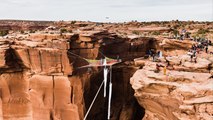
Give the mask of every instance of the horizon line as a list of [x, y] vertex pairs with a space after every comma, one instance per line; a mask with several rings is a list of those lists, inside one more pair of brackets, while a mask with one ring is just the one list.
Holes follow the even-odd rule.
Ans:
[[212, 21], [210, 20], [211, 21], [207, 20], [181, 20], [177, 19], [171, 20], [143, 20], [145, 21], [141, 20], [136, 20], [122, 21], [118, 22], [114, 21], [100, 21], [84, 20], [48, 20], [42, 19], [44, 20], [40, 19], [0, 19], [0, 21], [26, 21], [27, 23], [27, 21], [31, 22], [29, 21], [34, 22], [63, 22], [61, 21], [66, 22], [76, 21], [79, 22], [87, 22], [102, 23], [121, 23], [136, 22], [170, 22], [174, 21], [185, 22], [213, 22], [213, 19]]

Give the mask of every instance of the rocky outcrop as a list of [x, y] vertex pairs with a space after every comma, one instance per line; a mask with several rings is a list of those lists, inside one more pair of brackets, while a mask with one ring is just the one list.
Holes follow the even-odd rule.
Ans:
[[[51, 42], [47, 41], [42, 43], [37, 41], [29, 40], [14, 40], [12, 39], [6, 40], [2, 39], [1, 42], [1, 69], [0, 81], [1, 99], [1, 117], [3, 120], [20, 119], [33, 119], [37, 120], [44, 119], [46, 120], [51, 119], [78, 120], [79, 118], [78, 108], [76, 104], [72, 103], [71, 85], [69, 80], [68, 75], [72, 74], [73, 69], [71, 64], [67, 55], [67, 50], [68, 48], [64, 47], [61, 49], [54, 47], [55, 42]], [[67, 41], [57, 41], [57, 45], [67, 44]]]
[[15, 31], [24, 30], [40, 30], [44, 29], [49, 26], [53, 24], [54, 24], [54, 22], [48, 21], [29, 21], [13, 20], [0, 20], [0, 30], [11, 30]]
[[188, 51], [190, 48], [191, 50], [192, 45], [197, 43], [193, 42], [195, 41], [185, 40], [182, 41], [182, 40], [171, 39], [159, 38], [161, 37], [155, 39], [159, 40], [158, 41], [158, 48], [156, 48], [162, 51], [163, 51], [165, 57], [166, 56], [176, 56], [185, 54], [187, 50]]
[[[213, 95], [213, 82], [212, 76], [209, 72], [209, 65], [213, 64], [209, 60], [198, 58], [197, 63], [191, 62], [188, 56], [176, 56], [172, 57], [166, 57], [169, 63], [166, 72], [164, 66], [168, 65], [164, 62], [156, 63], [144, 60], [139, 60], [138, 63], [145, 63], [140, 65], [144, 65], [143, 69], [138, 70], [131, 79], [132, 88], [135, 90], [135, 96], [138, 100], [139, 104], [145, 108], [145, 115], [143, 120], [152, 120], [154, 119], [159, 120], [163, 119], [164, 120], [201, 120], [199, 119], [211, 120], [212, 118], [213, 98], [212, 93]], [[159, 71], [155, 68], [157, 63], [159, 67], [160, 65]]]
[[128, 60], [133, 59], [136, 57], [140, 57], [145, 55], [147, 51], [151, 48], [156, 48], [156, 40], [157, 39], [144, 37], [131, 39], [129, 38], [123, 38], [113, 33], [110, 33], [106, 31], [84, 31], [78, 35], [74, 35], [71, 39], [71, 43], [70, 45], [73, 52], [84, 57], [92, 59], [95, 59], [103, 57], [102, 53], [107, 56], [113, 58], [117, 58], [118, 56], [124, 60]]
[[133, 28], [129, 28], [129, 30], [133, 31], [146, 32], [155, 32], [153, 31], [157, 32], [155, 31], [160, 32], [167, 32], [171, 31], [171, 29], [167, 27], [160, 27], [152, 26], [148, 26], [146, 27]]

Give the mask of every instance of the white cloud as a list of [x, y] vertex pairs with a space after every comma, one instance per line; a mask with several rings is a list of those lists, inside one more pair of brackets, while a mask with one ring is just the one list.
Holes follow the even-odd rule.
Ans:
[[[135, 20], [144, 21], [170, 20], [174, 19], [187, 20], [212, 21], [213, 21], [213, 0], [0, 0], [1, 4], [0, 5], [0, 19], [29, 19], [34, 20], [32, 19], [39, 20], [79, 20], [102, 21], [108, 21], [114, 22]], [[108, 20], [105, 19], [106, 15], [111, 18]]]

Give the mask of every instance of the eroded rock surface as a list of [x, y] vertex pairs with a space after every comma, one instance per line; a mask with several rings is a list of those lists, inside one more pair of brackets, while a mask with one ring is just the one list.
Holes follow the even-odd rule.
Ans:
[[[83, 31], [79, 33], [57, 33], [53, 34], [47, 33], [32, 33], [24, 35], [10, 36], [6, 38], [1, 38], [0, 44], [1, 50], [0, 68], [1, 72], [0, 79], [0, 90], [1, 96], [0, 113], [1, 119], [6, 120], [16, 119], [19, 120], [27, 119], [40, 120], [74, 120], [83, 119], [84, 116], [98, 88], [103, 77], [102, 75], [101, 68], [92, 68], [92, 71], [88, 72], [87, 68], [83, 69], [77, 68], [89, 64], [82, 58], [91, 59], [98, 59], [102, 58], [104, 53], [108, 57], [115, 58], [119, 57], [124, 60], [128, 60], [145, 55], [146, 51], [151, 48], [155, 48], [155, 39], [151, 38], [137, 38], [133, 39], [127, 38], [123, 38], [113, 33], [109, 33], [106, 29], [101, 31]], [[129, 80], [135, 71], [135, 68], [126, 68], [126, 66], [122, 66], [122, 67], [115, 69], [113, 75], [114, 93], [112, 111], [112, 119], [134, 119], [135, 113], [133, 113], [138, 111], [141, 115], [141, 110], [137, 111], [139, 106], [133, 95], [132, 87], [130, 87]], [[103, 98], [101, 94], [89, 116], [88, 119], [102, 119], [106, 117], [106, 113], [107, 101]], [[151, 43], [151, 46], [146, 45]]]
[[[132, 88], [135, 90], [135, 96], [138, 100], [139, 104], [145, 108], [145, 115], [143, 120], [189, 120], [200, 120], [202, 119], [207, 120], [211, 120], [213, 115], [212, 111], [213, 105], [213, 81], [212, 76], [209, 72], [209, 66], [213, 63], [208, 60], [203, 58], [198, 58], [197, 63], [190, 62], [190, 57], [186, 55], [178, 56], [166, 57], [170, 64], [167, 68], [166, 74], [164, 67], [168, 63], [162, 62], [156, 63], [144, 60], [138, 60], [144, 65], [143, 69], [138, 70], [131, 79]], [[157, 72], [156, 65], [157, 64], [161, 65], [159, 73]]]
[[[102, 67], [82, 68], [81, 67], [88, 64], [87, 60], [100, 59], [106, 57], [117, 59], [118, 58], [125, 62], [113, 66], [113, 72], [112, 76], [113, 88], [111, 112], [111, 120], [141, 120], [144, 115], [144, 107], [146, 111], [144, 119], [154, 120], [155, 119], [211, 119], [212, 115], [212, 87], [212, 78], [210, 78], [213, 73], [212, 66], [213, 58], [207, 54], [198, 55], [197, 63], [193, 63], [187, 55], [183, 56], [186, 52], [195, 42], [188, 38], [182, 41], [176, 39], [172, 37], [175, 31], [180, 33], [186, 24], [187, 30], [196, 29], [189, 32], [193, 35], [196, 35], [200, 28], [204, 28], [209, 30], [208, 35], [211, 38], [212, 23], [178, 22], [180, 21], [145, 23], [134, 22], [121, 23], [101, 23], [77, 21], [60, 21], [56, 22], [40, 21], [10, 21], [1, 20], [0, 23], [0, 41], [0, 120], [82, 120], [92, 101], [103, 79]], [[107, 113], [107, 98], [103, 98], [103, 94], [99, 94], [87, 118], [89, 120], [102, 120], [106, 119]], [[161, 72], [156, 74], [156, 63], [137, 59], [134, 66], [132, 59], [137, 58], [144, 57], [150, 49], [161, 50], [165, 58], [159, 59]], [[162, 75], [163, 68], [167, 61], [170, 65], [167, 71], [167, 75]], [[136, 97], [134, 97], [134, 91], [130, 84], [130, 77], [135, 73], [131, 81]], [[212, 45], [208, 51], [213, 52]], [[104, 93], [102, 88], [101, 93]]]
[[[43, 43], [30, 40], [27, 42], [22, 41], [22, 39], [17, 40], [9, 39], [2, 40], [2, 44], [1, 61], [1, 74], [0, 78], [1, 98], [1, 118], [8, 120], [15, 119], [19, 120], [28, 119], [42, 120], [55, 119], [70, 119], [75, 120], [79, 119], [78, 109], [77, 105], [73, 104], [71, 101], [71, 87], [68, 75], [72, 74], [72, 70], [67, 53], [68, 48], [64, 47], [62, 49], [51, 47], [44, 41]], [[58, 41], [57, 45], [64, 44], [68, 44], [68, 42]], [[37, 45], [33, 47], [32, 45]], [[55, 43], [51, 42], [53, 44]], [[72, 116], [69, 115], [72, 114]]]

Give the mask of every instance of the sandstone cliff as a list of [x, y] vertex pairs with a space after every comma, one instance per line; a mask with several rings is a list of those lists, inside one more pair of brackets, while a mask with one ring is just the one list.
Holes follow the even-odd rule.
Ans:
[[[192, 119], [196, 120], [203, 119], [212, 119], [212, 77], [213, 73], [212, 66], [213, 58], [208, 54], [198, 54], [197, 63], [191, 62], [190, 57], [185, 55], [187, 50], [196, 42], [189, 39], [181, 41], [176, 39], [171, 39], [172, 31], [175, 26], [179, 32], [184, 26], [178, 26], [180, 22], [147, 22], [141, 23], [137, 22], [117, 23], [101, 23], [77, 21], [64, 21], [52, 22], [40, 21], [36, 22], [32, 21], [0, 21], [0, 35], [0, 43], [0, 120], [82, 120], [92, 101], [103, 79], [103, 68], [99, 67], [83, 68], [79, 68], [88, 64], [88, 59], [94, 60], [98, 60], [106, 56], [115, 59], [120, 58], [122, 62], [112, 67], [112, 78], [113, 88], [111, 112], [111, 120], [135, 120], [148, 119], [146, 120], [165, 119], [171, 120], [180, 119]], [[107, 116], [107, 98], [103, 98], [103, 89], [102, 88], [87, 118], [89, 120], [104, 120]], [[151, 49], [161, 50], [164, 56], [155, 62], [151, 62], [151, 60], [141, 60], [141, 57], [147, 57], [146, 52]], [[180, 23], [186, 25], [186, 27], [196, 29], [191, 33], [196, 35], [196, 31], [200, 29], [199, 26], [203, 26], [211, 31], [213, 23], [199, 23], [201, 25], [193, 25], [198, 23], [185, 22]], [[168, 62], [167, 75], [162, 74], [163, 68]], [[156, 64], [159, 64], [161, 72], [157, 73]], [[213, 53], [213, 48], [211, 45], [208, 50]], [[211, 36], [211, 32], [207, 33]], [[135, 64], [132, 60], [135, 59]]]
[[[0, 72], [1, 70], [0, 81], [0, 119], [5, 120], [9, 120], [13, 119], [20, 120], [26, 119], [41, 120], [56, 120], [60, 119], [65, 120], [74, 120], [83, 119], [84, 115], [88, 108], [96, 92], [99, 85], [103, 78], [101, 68], [92, 68], [92, 72], [88, 72], [87, 68], [85, 69], [78, 69], [78, 67], [89, 64], [81, 58], [83, 57], [89, 59], [98, 59], [102, 58], [104, 53], [108, 57], [115, 58], [118, 56], [124, 60], [128, 60], [145, 55], [145, 51], [155, 46], [155, 39], [149, 38], [142, 38], [132, 39], [119, 37], [116, 34], [105, 31], [86, 31], [79, 33], [57, 33], [53, 34], [47, 33], [33, 33], [15, 36], [11, 35], [6, 38], [1, 38], [0, 45], [1, 49]], [[120, 65], [120, 66], [113, 68], [113, 93], [112, 119], [134, 119], [135, 113], [141, 114], [142, 111], [133, 96], [133, 92], [128, 81], [135, 71], [135, 68], [128, 67], [127, 65]], [[107, 101], [103, 98], [101, 93], [88, 118], [100, 120], [106, 117], [106, 105]], [[146, 45], [152, 43], [151, 47]], [[81, 57], [76, 57], [75, 54]]]
[[[198, 58], [197, 63], [190, 62], [190, 57], [186, 55], [187, 56], [175, 56], [165, 58], [169, 61], [170, 65], [167, 69], [166, 74], [164, 74], [164, 69], [163, 67], [168, 64], [162, 62], [157, 63], [141, 60], [136, 61], [142, 63], [143, 63], [144, 67], [136, 72], [131, 79], [132, 88], [135, 90], [135, 96], [138, 100], [139, 104], [145, 108], [145, 115], [143, 120], [190, 120], [211, 120], [213, 115], [212, 111], [213, 107], [213, 81], [212, 76], [209, 72], [209, 68], [212, 63], [210, 60]], [[160, 67], [160, 72], [156, 72], [156, 64], [160, 64], [161, 68]]]
[[[1, 102], [2, 118], [5, 119], [57, 119], [72, 119], [74, 120], [79, 119], [78, 109], [76, 105], [71, 102], [71, 88], [70, 81], [68, 77], [69, 74], [72, 74], [72, 67], [69, 62], [67, 51], [68, 47], [64, 47], [61, 49], [50, 46], [55, 43], [51, 41], [51, 45], [46, 41], [38, 41], [23, 39], [12, 39], [1, 40], [1, 74], [0, 78], [1, 98], [2, 104]], [[69, 43], [61, 41], [57, 41], [59, 46], [63, 44], [67, 45]], [[74, 114], [71, 116], [68, 114]]]

